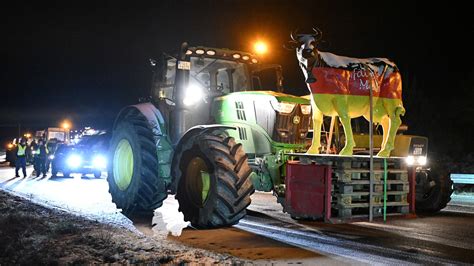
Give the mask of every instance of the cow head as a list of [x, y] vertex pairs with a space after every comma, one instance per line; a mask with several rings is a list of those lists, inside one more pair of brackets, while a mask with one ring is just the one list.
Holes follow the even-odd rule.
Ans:
[[300, 34], [296, 31], [293, 31], [290, 35], [291, 39], [287, 47], [294, 49], [296, 49], [296, 54], [301, 67], [304, 71], [306, 78], [306, 83], [311, 83], [316, 82], [316, 78], [312, 75], [312, 70], [318, 58], [317, 52], [317, 43], [321, 40], [322, 36], [322, 31], [316, 28], [313, 28], [314, 33], [308, 34]]

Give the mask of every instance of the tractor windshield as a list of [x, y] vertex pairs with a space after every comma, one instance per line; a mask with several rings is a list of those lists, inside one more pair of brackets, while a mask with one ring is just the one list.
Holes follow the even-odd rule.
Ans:
[[196, 83], [201, 87], [212, 91], [217, 90], [224, 94], [231, 93], [231, 92], [248, 90], [250, 86], [250, 81], [248, 78], [247, 69], [245, 63], [244, 63], [216, 58], [191, 57], [190, 83]]

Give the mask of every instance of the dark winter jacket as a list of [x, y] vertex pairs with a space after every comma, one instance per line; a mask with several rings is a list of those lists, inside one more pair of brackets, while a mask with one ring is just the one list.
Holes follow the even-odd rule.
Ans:
[[44, 145], [39, 145], [38, 148], [39, 152], [38, 156], [41, 158], [46, 158], [48, 154], [48, 151], [46, 146]]

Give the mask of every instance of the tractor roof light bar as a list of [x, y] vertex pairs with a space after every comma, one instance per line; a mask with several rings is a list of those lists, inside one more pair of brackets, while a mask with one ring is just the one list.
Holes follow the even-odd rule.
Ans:
[[228, 49], [211, 48], [205, 47], [188, 47], [186, 54], [188, 56], [203, 56], [213, 58], [218, 58], [232, 60], [236, 60], [247, 63], [252, 64], [256, 64], [259, 62], [258, 58], [254, 55], [246, 52], [230, 50]]

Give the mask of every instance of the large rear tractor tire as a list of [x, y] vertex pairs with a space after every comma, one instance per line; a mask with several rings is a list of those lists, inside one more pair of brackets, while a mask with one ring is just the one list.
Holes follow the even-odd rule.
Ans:
[[426, 214], [435, 213], [446, 207], [451, 198], [453, 183], [448, 172], [434, 166], [430, 171], [418, 172], [416, 178], [416, 212]]
[[179, 202], [179, 209], [184, 215], [185, 221], [190, 221], [193, 226], [199, 228], [215, 228], [233, 225], [246, 215], [246, 208], [251, 202], [250, 195], [255, 191], [249, 177], [252, 171], [248, 164], [246, 155], [241, 144], [237, 144], [233, 138], [203, 132], [185, 141], [177, 152], [176, 162], [178, 166], [177, 173], [179, 180], [176, 197]]
[[158, 172], [158, 161], [156, 147], [153, 133], [146, 118], [138, 112], [131, 112], [121, 121], [119, 121], [113, 132], [110, 144], [109, 157], [111, 160], [109, 167], [107, 179], [109, 186], [109, 191], [112, 196], [112, 200], [118, 208], [122, 209], [122, 213], [130, 217], [136, 215], [150, 215], [154, 210], [162, 205], [162, 201], [167, 197], [167, 193], [165, 183], [161, 181]]

